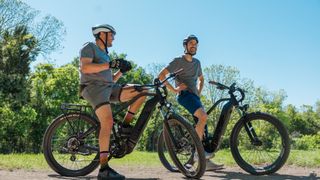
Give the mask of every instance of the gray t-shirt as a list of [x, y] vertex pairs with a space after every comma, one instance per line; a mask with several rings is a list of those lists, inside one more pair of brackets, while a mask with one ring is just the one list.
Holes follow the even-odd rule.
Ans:
[[[85, 44], [84, 44], [83, 48], [80, 51], [80, 58], [82, 57], [87, 58], [91, 58], [93, 59], [92, 63], [101, 64], [105, 63], [110, 61], [110, 57], [103, 51], [94, 43], [90, 42], [89, 42]], [[104, 70], [97, 73], [86, 73], [80, 72], [81, 75], [80, 80], [80, 84], [86, 84], [84, 85], [93, 84], [105, 84], [112, 83], [113, 81], [111, 69], [106, 69], [108, 70]]]
[[180, 57], [174, 58], [173, 61], [165, 68], [171, 73], [172, 73], [182, 68], [183, 68], [183, 71], [178, 74], [175, 80], [175, 83], [176, 87], [183, 83], [187, 86], [187, 89], [198, 96], [199, 96], [199, 91], [198, 93], [197, 85], [198, 77], [202, 75], [202, 71], [200, 61], [194, 57], [191, 62], [187, 61], [183, 56]]

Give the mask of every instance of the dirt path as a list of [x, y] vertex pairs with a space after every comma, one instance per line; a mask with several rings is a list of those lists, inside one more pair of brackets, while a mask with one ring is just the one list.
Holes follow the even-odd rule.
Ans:
[[[313, 180], [317, 179], [320, 180], [320, 168], [307, 168], [286, 166], [284, 167], [274, 175], [266, 176], [259, 176], [259, 177], [250, 175], [245, 172], [237, 167], [228, 167], [222, 170], [213, 172], [206, 172], [202, 178], [203, 180], [216, 179], [226, 179], [249, 180], [255, 180], [259, 179], [263, 180], [268, 179], [272, 180], [289, 179], [298, 179], [296, 180], [307, 179]], [[173, 173], [169, 172], [162, 167], [146, 167], [140, 166], [136, 167], [128, 166], [121, 167], [119, 166], [112, 167], [126, 176], [128, 180], [170, 180], [187, 179], [182, 174], [178, 173]], [[56, 180], [60, 179], [73, 180], [77, 179], [86, 180], [91, 180], [96, 179], [97, 174], [97, 170], [87, 176], [83, 177], [78, 177], [74, 178], [70, 177], [64, 177], [59, 175], [52, 171], [37, 171], [15, 170], [0, 170], [0, 180], [47, 180], [45, 179]]]

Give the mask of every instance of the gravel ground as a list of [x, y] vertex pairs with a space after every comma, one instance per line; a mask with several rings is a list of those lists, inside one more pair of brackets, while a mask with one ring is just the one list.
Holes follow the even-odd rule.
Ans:
[[[317, 179], [320, 180], [320, 168], [307, 168], [288, 166], [286, 166], [281, 169], [275, 174], [267, 176], [259, 176], [259, 177], [250, 175], [238, 167], [227, 167], [224, 169], [218, 171], [206, 172], [201, 179], [207, 180], [208, 179], [230, 179], [245, 180], [268, 179], [272, 180], [289, 179], [309, 179], [313, 180]], [[128, 180], [170, 180], [187, 179], [180, 173], [172, 173], [161, 167], [127, 166], [114, 166], [112, 167], [120, 173], [125, 175]], [[93, 172], [87, 176], [83, 177], [65, 177], [59, 175], [53, 171], [46, 171], [8, 170], [0, 170], [0, 180], [48, 180], [46, 179], [54, 180], [61, 179], [72, 180], [76, 179], [87, 180], [96, 179], [98, 172], [97, 170]]]

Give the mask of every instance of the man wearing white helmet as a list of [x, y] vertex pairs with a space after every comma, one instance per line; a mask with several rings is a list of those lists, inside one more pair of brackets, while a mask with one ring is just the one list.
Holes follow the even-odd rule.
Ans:
[[[110, 102], [122, 102], [127, 101], [138, 95], [140, 92], [135, 91], [131, 85], [122, 86], [114, 83], [124, 74], [132, 68], [130, 62], [122, 59], [111, 60], [108, 54], [108, 48], [111, 47], [116, 33], [115, 29], [111, 26], [107, 24], [103, 24], [92, 27], [92, 31], [95, 38], [95, 42], [87, 42], [80, 51], [80, 70], [81, 74], [80, 81], [81, 86], [80, 89], [80, 93], [83, 98], [88, 101], [93, 108], [100, 122], [99, 142], [100, 154], [100, 168], [98, 176], [98, 179], [125, 179], [125, 177], [109, 167], [108, 162], [110, 136], [113, 124], [112, 110], [111, 109]], [[125, 117], [125, 123], [130, 123], [135, 113], [145, 100], [145, 96], [143, 96], [130, 106]], [[111, 68], [120, 69], [112, 75]]]
[[[180, 69], [184, 70], [176, 77], [175, 82], [176, 87], [174, 87], [169, 83], [166, 84], [169, 90], [177, 94], [178, 103], [188, 110], [188, 112], [192, 114], [197, 122], [195, 129], [201, 141], [202, 140], [205, 128], [207, 121], [207, 114], [204, 108], [200, 99], [200, 95], [202, 91], [204, 83], [204, 78], [202, 72], [201, 64], [199, 60], [193, 57], [197, 53], [198, 42], [199, 42], [197, 37], [193, 35], [188, 35], [183, 41], [183, 45], [185, 50], [183, 55], [179, 57], [174, 58], [172, 62], [171, 62], [161, 71], [159, 75], [159, 79], [162, 80], [170, 73], [174, 72]], [[208, 160], [215, 155], [212, 153], [206, 153], [207, 162], [206, 166], [206, 170], [214, 170], [221, 169], [224, 165], [218, 165]]]

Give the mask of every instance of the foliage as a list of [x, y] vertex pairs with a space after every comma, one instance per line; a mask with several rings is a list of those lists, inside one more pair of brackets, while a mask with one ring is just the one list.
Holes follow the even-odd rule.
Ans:
[[32, 122], [33, 130], [31, 134], [35, 142], [36, 141], [38, 145], [37, 149], [39, 152], [42, 139], [44, 132], [48, 125], [57, 115], [62, 114], [59, 108], [61, 104], [65, 102], [72, 103], [81, 103], [78, 96], [79, 78], [79, 74], [77, 68], [70, 64], [58, 68], [54, 68], [52, 64], [40, 64], [34, 68], [35, 70], [30, 77], [32, 83], [31, 96], [31, 103], [33, 107], [37, 112], [37, 121]]
[[[0, 108], [0, 117], [8, 121], [1, 121], [1, 144], [0, 151], [4, 153], [29, 151], [27, 152], [39, 152], [43, 133], [53, 118], [61, 114], [59, 108], [62, 102], [77, 103], [87, 103], [78, 99], [78, 93], [79, 77], [77, 59], [76, 57], [73, 62], [60, 67], [55, 67], [51, 64], [40, 64], [36, 66], [34, 71], [26, 78], [30, 84], [30, 101], [18, 111], [13, 111], [10, 107], [10, 101]], [[319, 121], [319, 115], [309, 106], [305, 106], [302, 112], [291, 105], [284, 108], [282, 103], [285, 97], [284, 93], [281, 91], [275, 93], [271, 93], [260, 88], [255, 89], [250, 84], [251, 88], [255, 90], [253, 98], [256, 104], [251, 108], [254, 110], [260, 110], [275, 115], [286, 123], [290, 133], [295, 137], [293, 147], [305, 149], [318, 148], [318, 135], [315, 136], [307, 135], [317, 133], [318, 128], [312, 128], [318, 125]], [[157, 137], [161, 128], [162, 117], [156, 111], [151, 118], [141, 138], [137, 147], [140, 150], [146, 150], [150, 151], [155, 150]], [[148, 75], [143, 68], [133, 64], [134, 69], [118, 81], [123, 82], [133, 82], [141, 84], [150, 83], [152, 75]], [[235, 112], [231, 119], [220, 148], [229, 148], [229, 136], [233, 126], [240, 117]], [[173, 105], [176, 111], [192, 122], [193, 118], [187, 111], [176, 102], [174, 94], [170, 93], [168, 99]], [[215, 126], [220, 114], [221, 108], [218, 107], [209, 117], [208, 122]], [[205, 96], [200, 97], [207, 110], [212, 105], [211, 101]], [[14, 134], [9, 137], [8, 134]]]
[[[36, 48], [40, 54], [46, 57], [52, 52], [61, 48], [61, 44], [60, 44], [63, 39], [65, 33], [65, 29], [63, 23], [54, 17], [50, 15], [46, 15], [45, 17], [40, 18], [40, 12], [33, 9], [28, 5], [18, 0], [0, 0], [0, 39], [2, 39], [1, 34], [6, 31], [13, 31], [16, 27], [21, 26], [27, 27], [30, 32], [37, 40]], [[42, 19], [39, 21], [35, 20]]]
[[[52, 52], [60, 47], [61, 38], [64, 33], [63, 24], [52, 16], [46, 16], [40, 23], [34, 23], [34, 19], [38, 16], [39, 12], [32, 9], [27, 5], [18, 0], [0, 0], [0, 118], [0, 153], [23, 152], [33, 152], [37, 153], [41, 151], [41, 141], [45, 130], [53, 119], [61, 113], [59, 107], [63, 102], [84, 104], [87, 102], [78, 98], [79, 76], [79, 57], [74, 58], [70, 63], [57, 67], [50, 63], [38, 64], [30, 73], [30, 63], [34, 61], [38, 55]], [[203, 69], [206, 82], [212, 80], [228, 85], [235, 83], [246, 91], [246, 99], [244, 103], [250, 104], [250, 111], [262, 111], [274, 115], [286, 125], [293, 140], [293, 147], [300, 149], [310, 149], [319, 148], [320, 110], [320, 101], [316, 102], [315, 106], [305, 105], [299, 108], [292, 105], [284, 106], [284, 101], [287, 96], [285, 90], [269, 91], [260, 87], [256, 87], [251, 79], [241, 78], [239, 70], [234, 67], [219, 65], [212, 65]], [[131, 60], [133, 66], [132, 70], [126, 73], [117, 83], [124, 84], [150, 84], [165, 65], [153, 63], [146, 68], [140, 67]], [[154, 112], [137, 146], [138, 150], [155, 150], [157, 137], [162, 127], [162, 117], [158, 112]], [[206, 83], [200, 99], [207, 111], [215, 101], [224, 97], [228, 97], [227, 91], [218, 90], [208, 83]], [[175, 94], [169, 92], [168, 99], [176, 111], [194, 124], [193, 117], [184, 108], [177, 103]], [[238, 113], [233, 113], [220, 147], [229, 148], [229, 137], [233, 126], [239, 118]], [[220, 115], [223, 104], [221, 104], [208, 117], [209, 131], [213, 132]], [[111, 59], [118, 58], [126, 58], [126, 53], [119, 54], [110, 52]], [[267, 131], [268, 135], [272, 136], [272, 131]], [[141, 109], [136, 116], [136, 121]]]
[[[53, 98], [43, 94], [39, 95], [39, 87], [37, 93], [32, 91], [35, 89], [33, 80], [30, 75], [30, 65], [40, 53], [45, 56], [51, 52], [59, 48], [64, 32], [63, 24], [55, 18], [51, 16], [44, 17], [42, 21], [38, 22], [33, 21], [38, 17], [39, 12], [34, 10], [24, 3], [17, 0], [0, 0], [0, 92], [0, 106], [1, 128], [0, 139], [1, 143], [0, 148], [0, 152], [8, 153], [13, 152], [39, 152], [41, 143], [42, 135], [47, 126], [47, 121], [41, 121], [53, 117], [51, 116], [42, 116], [47, 114], [43, 113], [43, 109], [49, 109], [43, 106], [48, 103], [45, 99]], [[65, 80], [61, 77], [70, 77], [66, 74], [58, 78], [57, 82]], [[38, 93], [37, 99], [33, 99], [32, 95]], [[41, 96], [44, 98], [39, 98]]]
[[2, 102], [8, 102], [12, 108], [20, 108], [29, 101], [29, 83], [27, 78], [30, 70], [29, 66], [32, 61], [37, 54], [36, 45], [37, 41], [32, 35], [28, 33], [26, 26], [17, 26], [12, 32], [8, 31], [3, 31], [3, 38], [0, 42], [0, 85], [1, 83], [0, 92], [0, 97], [2, 100]]
[[294, 149], [306, 150], [319, 149], [320, 149], [320, 131], [318, 134], [314, 135], [303, 135], [302, 137], [298, 138], [293, 138], [293, 145]]
[[15, 152], [19, 153], [23, 152], [30, 151], [29, 147], [33, 147], [35, 142], [33, 141], [30, 132], [34, 130], [32, 124], [36, 119], [37, 114], [33, 108], [29, 106], [25, 106], [20, 109], [15, 111], [10, 108], [8, 104], [6, 104], [1, 106], [0, 109], [0, 152], [3, 153], [10, 153]]

